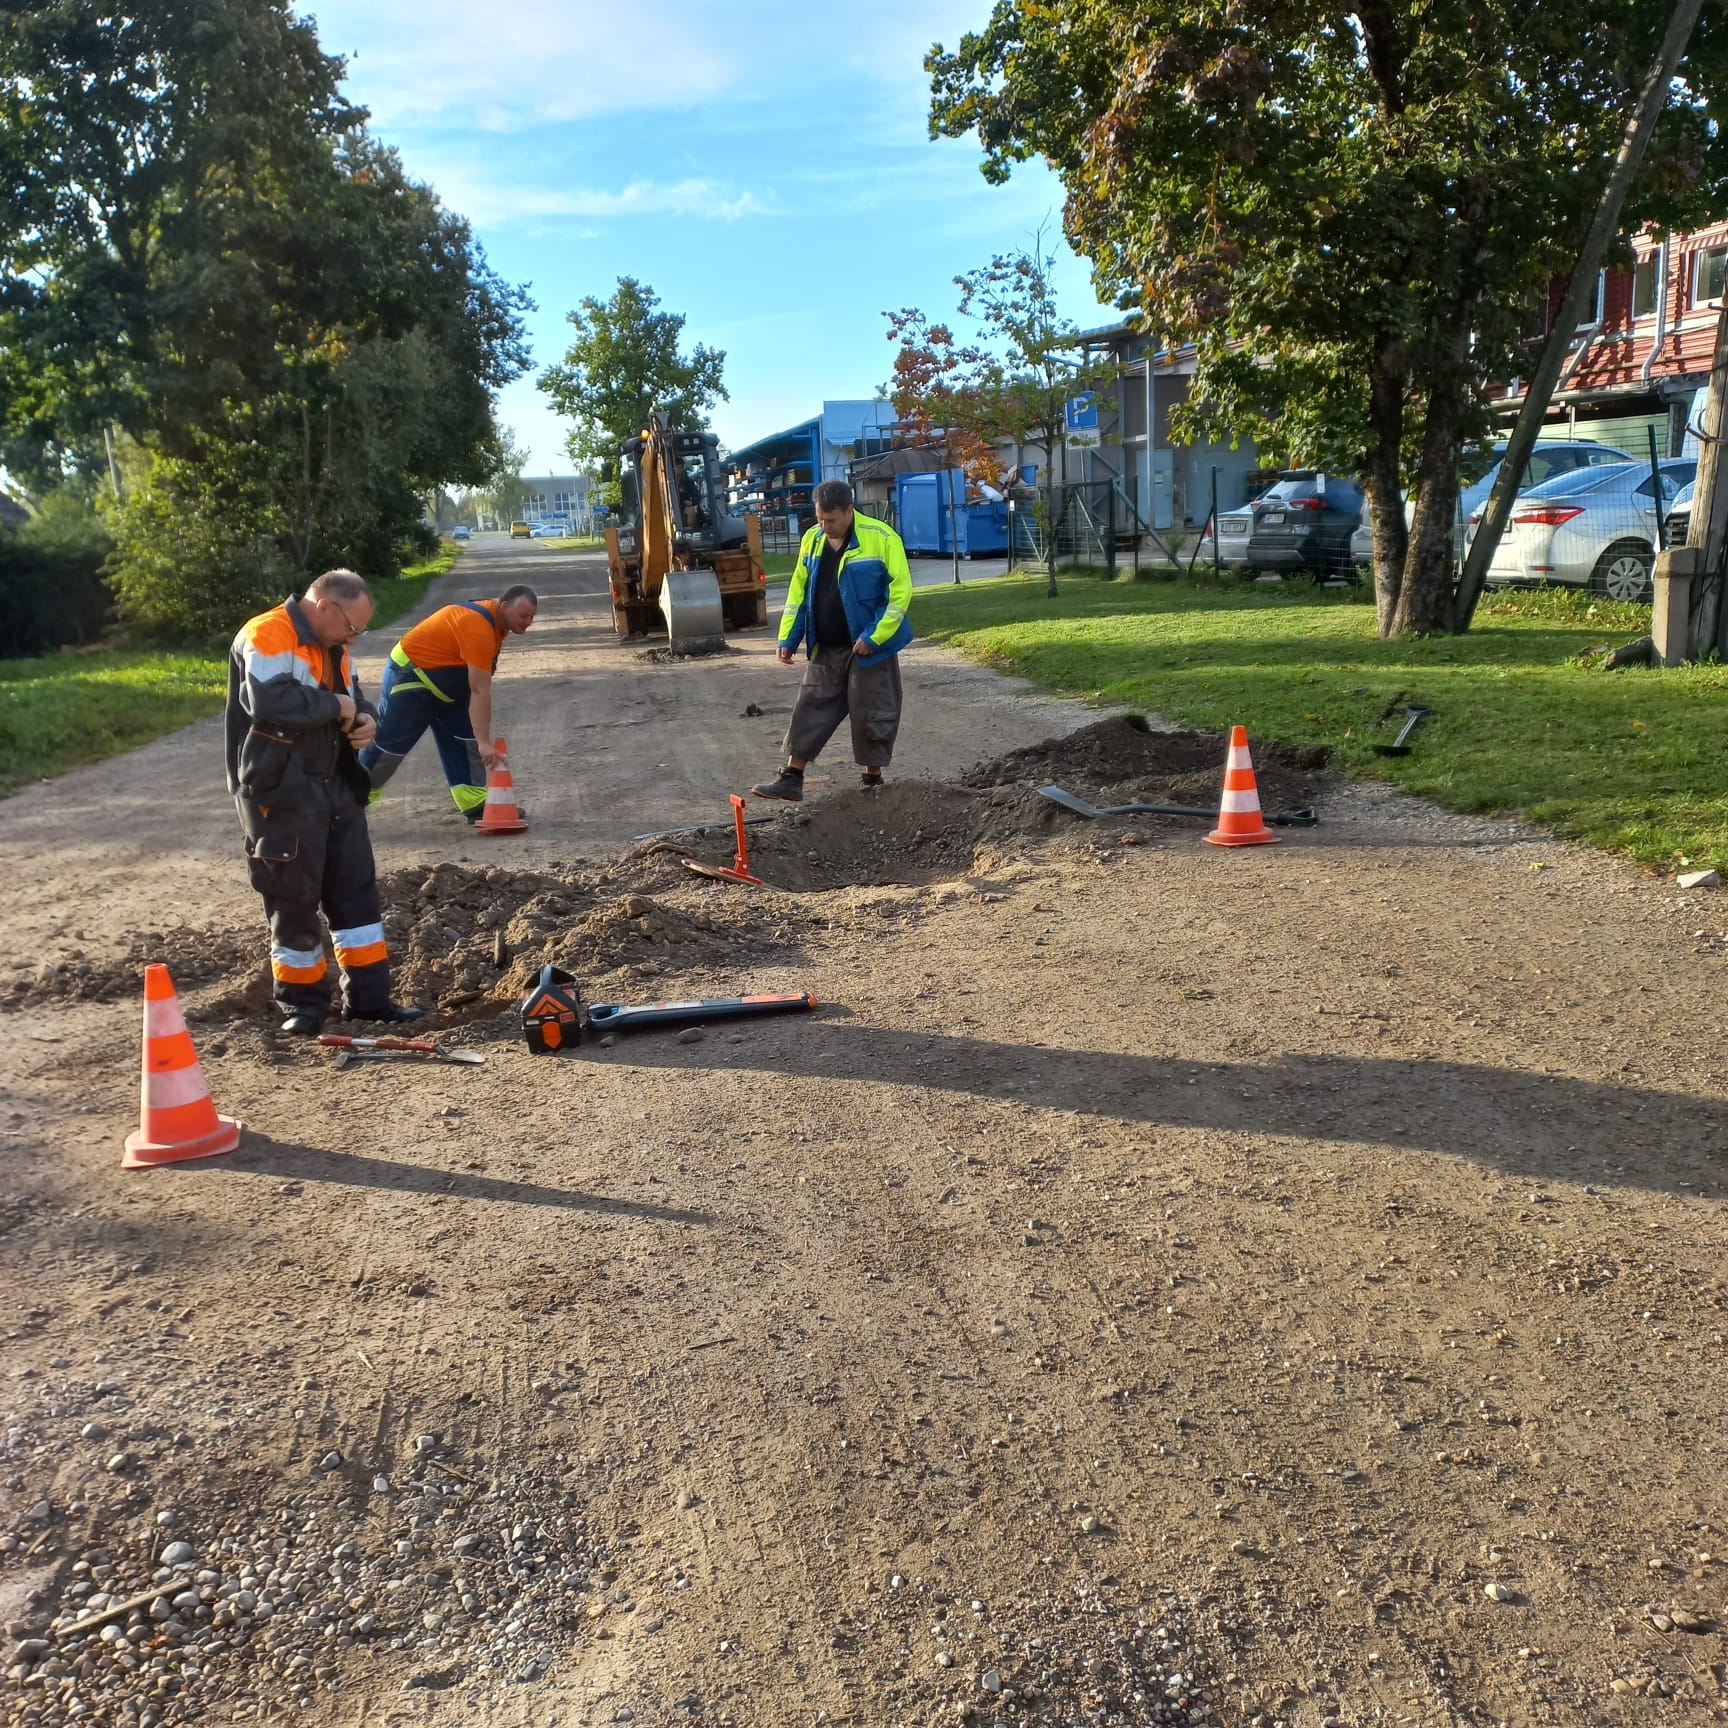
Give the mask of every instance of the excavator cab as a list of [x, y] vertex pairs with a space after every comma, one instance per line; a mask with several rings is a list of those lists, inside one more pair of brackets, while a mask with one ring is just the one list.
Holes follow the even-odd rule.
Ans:
[[765, 574], [756, 519], [728, 514], [716, 436], [710, 432], [678, 432], [657, 408], [645, 430], [622, 442], [619, 451], [621, 506], [618, 522], [606, 532], [615, 623], [621, 637], [666, 633], [674, 652], [687, 653], [724, 645], [724, 629], [766, 624]]

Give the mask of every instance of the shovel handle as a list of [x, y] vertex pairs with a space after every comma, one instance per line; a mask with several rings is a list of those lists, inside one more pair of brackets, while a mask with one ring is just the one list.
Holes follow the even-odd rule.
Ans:
[[404, 1039], [390, 1036], [362, 1037], [334, 1034], [320, 1034], [316, 1041], [321, 1045], [357, 1050], [374, 1049], [409, 1051], [436, 1055], [441, 1053], [439, 1044], [431, 1041]]

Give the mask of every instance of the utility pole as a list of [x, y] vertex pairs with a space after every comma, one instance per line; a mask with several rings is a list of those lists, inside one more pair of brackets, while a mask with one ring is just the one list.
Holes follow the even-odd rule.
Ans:
[[1570, 347], [1617, 229], [1625, 198], [1641, 164], [1652, 132], [1668, 97], [1670, 84], [1702, 7], [1702, 0], [1678, 0], [1657, 56], [1627, 124], [1621, 144], [1553, 326], [1550, 330], [1499, 469], [1483, 520], [1467, 555], [1453, 609], [1453, 629], [1462, 631], [1468, 628], [1490, 564], [1502, 537], [1532, 449], [1536, 441]]
[[1713, 650], [1722, 651], [1722, 628], [1728, 621], [1728, 609], [1722, 606], [1725, 555], [1728, 551], [1728, 476], [1723, 459], [1723, 439], [1728, 427], [1728, 300], [1725, 294], [1719, 313], [1712, 367], [1701, 413], [1694, 423], [1702, 441], [1688, 528], [1687, 547], [1701, 550], [1701, 587], [1691, 618], [1690, 647], [1695, 659]]

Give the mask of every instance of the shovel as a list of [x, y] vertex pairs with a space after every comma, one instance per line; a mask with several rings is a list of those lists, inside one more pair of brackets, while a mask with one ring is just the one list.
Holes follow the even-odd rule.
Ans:
[[[1216, 809], [1152, 803], [1134, 803], [1102, 807], [1093, 804], [1057, 785], [1038, 788], [1041, 796], [1078, 815], [1091, 819], [1102, 817], [1140, 814], [1175, 816], [1214, 820], [1219, 815]], [[1293, 813], [1263, 813], [1263, 820], [1274, 826], [1316, 826], [1319, 820], [1316, 809], [1310, 807]]]
[[1421, 720], [1431, 714], [1431, 708], [1421, 705], [1410, 705], [1407, 709], [1407, 720], [1391, 745], [1376, 744], [1371, 747], [1376, 754], [1387, 757], [1400, 757], [1411, 754], [1413, 747], [1406, 742]]
[[446, 1049], [432, 1040], [410, 1040], [387, 1036], [375, 1037], [361, 1037], [335, 1034], [319, 1034], [317, 1044], [340, 1048], [337, 1067], [347, 1066], [352, 1061], [372, 1059], [397, 1053], [419, 1055], [435, 1061], [463, 1065], [483, 1065], [485, 1058], [480, 1052], [458, 1049]]

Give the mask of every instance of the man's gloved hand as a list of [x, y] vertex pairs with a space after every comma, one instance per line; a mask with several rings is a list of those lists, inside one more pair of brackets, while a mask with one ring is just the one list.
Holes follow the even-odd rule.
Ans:
[[354, 719], [346, 728], [347, 737], [351, 745], [358, 751], [373, 741], [376, 734], [377, 724], [373, 716], [365, 713], [357, 713]]

